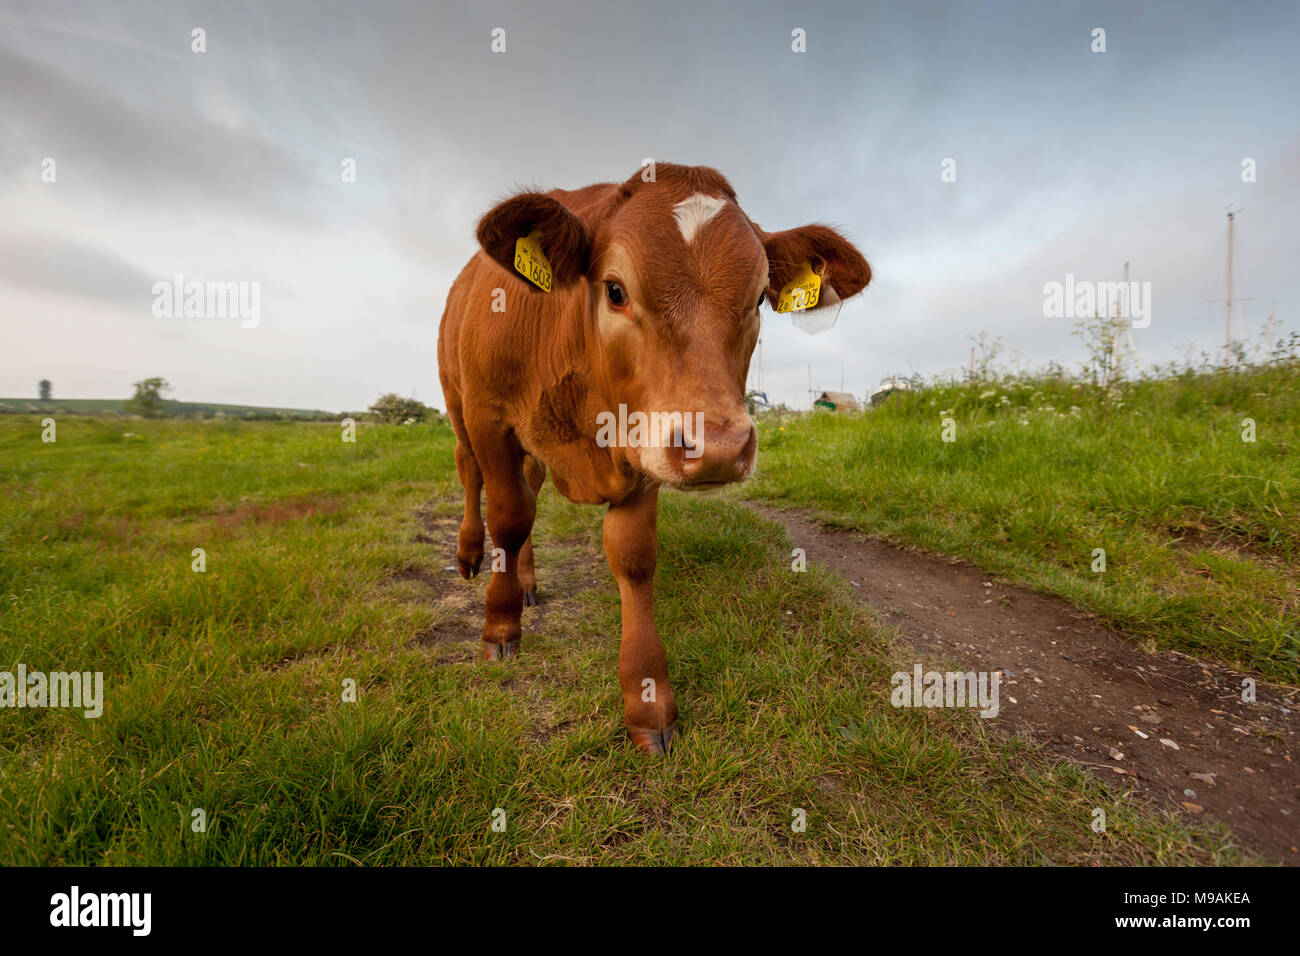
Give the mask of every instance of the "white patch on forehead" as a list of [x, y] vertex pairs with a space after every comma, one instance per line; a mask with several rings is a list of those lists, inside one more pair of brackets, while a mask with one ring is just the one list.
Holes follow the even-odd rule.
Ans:
[[728, 200], [709, 196], [703, 193], [698, 193], [676, 204], [673, 209], [675, 218], [685, 241], [689, 245], [700, 228], [708, 222], [723, 208]]

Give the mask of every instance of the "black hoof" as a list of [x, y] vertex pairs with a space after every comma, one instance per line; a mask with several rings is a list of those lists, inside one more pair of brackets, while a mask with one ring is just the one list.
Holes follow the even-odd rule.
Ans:
[[537, 606], [539, 602], [535, 591], [527, 591], [524, 595], [524, 606], [529, 607]]
[[666, 754], [670, 751], [676, 728], [676, 722], [664, 729], [646, 729], [631, 727], [627, 727], [629, 736], [636, 747], [643, 752], [653, 754]]
[[502, 644], [498, 644], [485, 641], [481, 642], [482, 655], [484, 660], [492, 661], [513, 659], [518, 656], [520, 641], [518, 639]]

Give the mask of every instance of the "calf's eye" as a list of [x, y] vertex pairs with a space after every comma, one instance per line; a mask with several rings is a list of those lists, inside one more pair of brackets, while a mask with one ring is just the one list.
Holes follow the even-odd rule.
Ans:
[[626, 293], [622, 286], [618, 282], [612, 281], [606, 281], [606, 292], [608, 300], [613, 307], [620, 308], [626, 305], [628, 300]]

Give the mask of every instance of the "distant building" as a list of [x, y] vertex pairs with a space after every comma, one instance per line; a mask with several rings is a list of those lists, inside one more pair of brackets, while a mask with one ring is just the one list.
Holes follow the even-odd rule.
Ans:
[[888, 398], [895, 391], [910, 391], [914, 388], [912, 381], [902, 376], [892, 375], [882, 379], [880, 385], [869, 395], [869, 400], [872, 405], [876, 405]]
[[860, 410], [861, 405], [853, 395], [847, 392], [823, 391], [814, 402], [814, 407], [821, 407], [836, 411]]

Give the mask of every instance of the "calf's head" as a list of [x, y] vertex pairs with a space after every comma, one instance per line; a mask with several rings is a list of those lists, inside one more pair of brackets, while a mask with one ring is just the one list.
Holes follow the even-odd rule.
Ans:
[[[744, 401], [745, 380], [759, 331], [759, 309], [764, 299], [775, 308], [781, 290], [809, 265], [821, 275], [821, 305], [832, 305], [861, 291], [871, 279], [869, 264], [854, 246], [829, 226], [811, 225], [769, 234], [746, 216], [725, 178], [711, 168], [658, 164], [652, 182], [637, 174], [599, 200], [584, 199], [578, 212], [558, 198], [538, 193], [519, 194], [494, 207], [480, 222], [477, 235], [485, 252], [513, 273], [518, 238], [534, 234], [553, 269], [555, 290], [572, 289], [581, 299], [593, 381], [608, 407], [630, 466], [663, 483], [680, 488], [702, 488], [748, 478], [756, 461], [756, 433]], [[530, 294], [549, 295], [529, 284]]]

